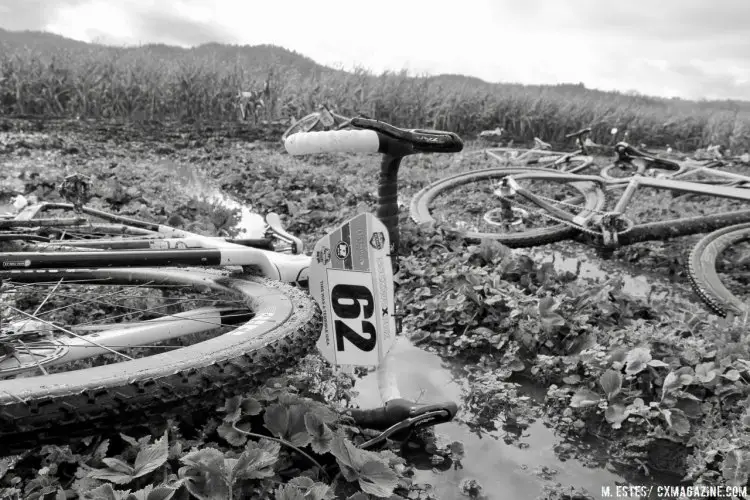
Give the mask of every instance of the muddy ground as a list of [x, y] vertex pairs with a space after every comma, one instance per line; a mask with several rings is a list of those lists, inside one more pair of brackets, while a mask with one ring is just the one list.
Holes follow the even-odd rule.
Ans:
[[[727, 479], [719, 463], [689, 458], [692, 452], [720, 434], [699, 436], [691, 441], [660, 420], [658, 433], [641, 427], [611, 428], [604, 406], [572, 409], [567, 404], [576, 388], [596, 389], [596, 382], [608, 366], [592, 361], [570, 346], [571, 331], [587, 331], [610, 357], [616, 348], [631, 349], [654, 340], [677, 343], [679, 338], [696, 337], [699, 362], [716, 321], [690, 288], [684, 268], [687, 252], [698, 236], [679, 238], [669, 242], [644, 243], [607, 253], [573, 243], [558, 243], [526, 251], [466, 245], [446, 234], [415, 228], [406, 213], [410, 197], [423, 186], [449, 174], [493, 165], [482, 154], [471, 154], [471, 143], [463, 153], [406, 158], [400, 171], [404, 266], [398, 277], [407, 306], [406, 335], [395, 349], [403, 362], [404, 396], [426, 400], [457, 398], [465, 409], [457, 421], [437, 429], [440, 438], [465, 443], [464, 468], [422, 462], [420, 480], [432, 485], [438, 498], [456, 498], [461, 481], [477, 479], [487, 498], [562, 498], [568, 487], [584, 488], [595, 498], [601, 498], [601, 488], [617, 484], [678, 484], [689, 469], [705, 480]], [[284, 128], [278, 123], [262, 128], [240, 125], [140, 123], [134, 125], [21, 119], [0, 121], [0, 206], [15, 194], [46, 201], [60, 200], [55, 188], [66, 174], [77, 172], [93, 176], [94, 206], [207, 234], [233, 234], [239, 216], [206, 199], [218, 191], [259, 213], [278, 212], [289, 231], [303, 238], [308, 249], [333, 225], [363, 210], [374, 210], [379, 158], [338, 154], [291, 158], [278, 140]], [[678, 201], [647, 193], [637, 202], [634, 217], [656, 218], [678, 213], [700, 213], [716, 208], [697, 199]], [[481, 299], [503, 296], [502, 308], [490, 313], [485, 305], [473, 312], [460, 298], [449, 294], [466, 275]], [[359, 402], [376, 405], [372, 375], [358, 382]], [[654, 362], [650, 381], [656, 395], [666, 375]], [[665, 358], [674, 367], [687, 362], [672, 359], [652, 346], [649, 359]], [[550, 293], [556, 304], [547, 314], [535, 305]], [[704, 413], [717, 411], [707, 407], [687, 416], [694, 429]], [[621, 446], [628, 434], [646, 442], [634, 447]], [[733, 405], [740, 407], [747, 392], [743, 385]], [[441, 311], [429, 310], [431, 301], [447, 304]], [[562, 317], [567, 331], [560, 333], [556, 315]], [[721, 418], [732, 420], [739, 410], [733, 409]], [[648, 405], [651, 388], [641, 395]], [[586, 293], [588, 302], [573, 302]], [[668, 442], [666, 456], [658, 456]]]

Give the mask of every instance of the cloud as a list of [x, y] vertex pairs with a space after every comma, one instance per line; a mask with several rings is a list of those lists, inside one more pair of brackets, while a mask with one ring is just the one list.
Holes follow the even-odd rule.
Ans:
[[[37, 30], [41, 29], [51, 20], [56, 16], [57, 9], [63, 7], [75, 7], [87, 3], [86, 0], [55, 0], [51, 3], [44, 0], [0, 0], [0, 26], [13, 30]], [[50, 9], [50, 4], [55, 5]]]
[[45, 29], [81, 40], [115, 44], [160, 43], [190, 46], [208, 42], [251, 44], [271, 43], [292, 49], [327, 65], [341, 64], [348, 69], [358, 64], [376, 71], [408, 69], [415, 73], [463, 73], [487, 80], [529, 83], [582, 83], [591, 88], [630, 90], [665, 96], [750, 99], [750, 42], [746, 25], [750, 15], [749, 0], [633, 0], [617, 3], [594, 0], [466, 0], [462, 2], [434, 0], [379, 0], [377, 6], [341, 0], [266, 2], [239, 2], [232, 0], [126, 0], [0, 0], [0, 26], [12, 29]]
[[183, 15], [182, 16], [157, 8], [153, 4], [139, 10], [136, 15], [131, 15], [131, 28], [135, 36], [148, 41], [186, 46], [193, 46], [211, 42], [226, 43], [239, 43], [239, 39], [220, 25], [211, 21], [210, 17], [201, 19], [197, 16], [191, 17]]

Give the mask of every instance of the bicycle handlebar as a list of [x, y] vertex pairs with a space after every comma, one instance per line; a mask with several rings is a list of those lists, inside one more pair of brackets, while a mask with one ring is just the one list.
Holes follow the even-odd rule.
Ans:
[[363, 427], [382, 431], [379, 435], [362, 444], [360, 448], [368, 448], [385, 440], [395, 434], [451, 421], [459, 410], [455, 402], [446, 402], [428, 405], [419, 405], [411, 401], [399, 398], [388, 401], [382, 407], [364, 410], [358, 409], [349, 410], [354, 421], [359, 425]]
[[316, 132], [299, 132], [286, 137], [284, 141], [286, 150], [293, 155], [340, 152], [378, 152], [395, 157], [401, 157], [418, 153], [445, 153], [460, 152], [463, 148], [463, 143], [459, 136], [451, 132], [417, 129], [402, 129], [381, 121], [362, 117], [356, 117], [346, 121], [347, 125], [355, 128], [355, 130], [339, 130]]
[[[383, 154], [378, 190], [378, 207], [376, 215], [384, 224], [388, 231], [390, 242], [390, 252], [394, 273], [398, 268], [398, 251], [400, 240], [398, 228], [398, 171], [401, 159], [406, 156], [419, 153], [445, 153], [460, 152], [463, 148], [463, 142], [457, 134], [443, 131], [415, 129], [402, 129], [381, 121], [359, 116], [345, 121], [337, 130], [313, 132], [298, 132], [282, 138], [286, 149], [291, 155], [343, 152], [377, 152]], [[339, 115], [333, 115], [334, 123], [346, 118]], [[342, 127], [351, 127], [355, 130], [341, 130]]]
[[335, 131], [301, 132], [287, 137], [284, 143], [288, 153], [292, 155], [300, 155], [333, 152], [366, 153], [379, 152], [380, 142], [377, 132], [370, 130], [339, 130]]

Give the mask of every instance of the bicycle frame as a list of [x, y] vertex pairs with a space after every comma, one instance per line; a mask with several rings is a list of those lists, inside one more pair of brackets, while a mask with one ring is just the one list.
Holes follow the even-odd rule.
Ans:
[[697, 173], [707, 172], [714, 176], [730, 179], [737, 181], [750, 183], [750, 177], [740, 174], [718, 170], [714, 167], [721, 166], [715, 161], [710, 161], [706, 164], [688, 165], [689, 169], [680, 174], [669, 177], [675, 179], [681, 179]]
[[[5, 260], [0, 264], [4, 269], [16, 269], [20, 270], [37, 269], [111, 267], [157, 267], [178, 265], [195, 266], [256, 266], [266, 278], [289, 283], [294, 283], [306, 280], [312, 257], [306, 255], [286, 254], [267, 249], [236, 243], [220, 237], [207, 237], [165, 225], [155, 224], [107, 213], [84, 207], [83, 212], [114, 222], [121, 233], [137, 236], [151, 234], [148, 238], [138, 239], [89, 241], [76, 245], [88, 248], [102, 247], [107, 252], [91, 251], [30, 253], [4, 253]], [[31, 219], [34, 215], [47, 209], [70, 208], [68, 204], [44, 203], [27, 208], [24, 212], [24, 217], [17, 217], [12, 223], [20, 226], [19, 219], [29, 218], [29, 225], [39, 226], [45, 224], [44, 219]], [[73, 227], [86, 219], [71, 218], [63, 221]], [[249, 244], [264, 246], [264, 240], [250, 240]], [[51, 224], [61, 226], [61, 219], [51, 219]], [[152, 237], [155, 231], [161, 238]]]
[[[647, 187], [687, 193], [700, 194], [750, 201], [750, 189], [705, 184], [668, 178], [655, 178], [636, 176], [621, 180], [611, 180], [598, 176], [538, 171], [510, 176], [503, 178], [512, 194], [518, 194], [562, 220], [572, 225], [583, 228], [597, 216], [593, 213], [574, 215], [558, 208], [519, 186], [515, 181], [530, 178], [566, 182], [592, 182], [612, 188], [627, 185], [612, 211], [622, 215], [639, 187]], [[627, 238], [620, 238], [620, 243], [624, 244], [662, 237], [665, 230], [672, 237], [713, 230], [730, 225], [750, 221], [750, 210], [743, 210], [682, 219], [678, 219], [638, 225], [622, 236]], [[697, 231], [692, 223], [701, 220], [701, 230]]]

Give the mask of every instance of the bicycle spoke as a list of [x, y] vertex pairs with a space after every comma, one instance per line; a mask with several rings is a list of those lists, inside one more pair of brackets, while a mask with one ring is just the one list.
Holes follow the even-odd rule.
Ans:
[[[83, 336], [81, 336], [71, 331], [60, 326], [43, 320], [38, 319], [36, 320], [49, 325], [59, 330], [72, 336], [90, 343], [95, 346], [99, 347], [114, 354], [118, 355], [125, 358], [125, 359], [132, 360], [133, 358], [108, 347], [98, 343]], [[27, 316], [32, 316], [11, 306], [10, 309], [20, 314]]]
[[[49, 373], [39, 361], [29, 348], [28, 345], [21, 340], [19, 338], [18, 342], [30, 356], [34, 359], [36, 364], [39, 369], [44, 375], [48, 375]], [[20, 360], [18, 360], [19, 362], [20, 364]]]
[[[549, 217], [544, 210], [520, 196], [507, 200], [510, 205], [510, 212], [496, 193], [500, 177], [460, 186], [436, 198], [432, 203], [432, 213], [435, 218], [458, 228], [474, 232], [486, 232], [493, 233], [524, 232], [530, 229], [547, 227], [559, 224], [557, 220]], [[584, 197], [570, 189], [570, 185], [549, 181], [522, 181], [518, 184], [536, 195], [555, 203], [564, 210], [574, 215], [580, 212]]]
[[[38, 316], [39, 312], [44, 305], [56, 290], [63, 281], [62, 277], [50, 292], [46, 295], [44, 299], [39, 305], [34, 312], [32, 316]], [[23, 330], [30, 320], [27, 320], [19, 329]]]
[[[190, 285], [176, 285], [146, 281], [138, 283], [116, 283], [109, 280], [93, 279], [69, 280], [63, 279], [45, 280], [43, 284], [18, 282], [24, 279], [21, 274], [3, 281], [3, 308], [11, 315], [0, 326], [0, 366], [0, 376], [28, 376], [33, 371], [44, 376], [67, 370], [84, 368], [89, 366], [130, 360], [184, 347], [216, 335], [253, 317], [246, 303], [222, 292], [215, 291], [209, 294]], [[173, 338], [179, 339], [178, 343], [167, 341]]]
[[[82, 303], [95, 304], [102, 306], [109, 306], [114, 308], [129, 309], [129, 311], [124, 313], [108, 317], [107, 320], [114, 320], [126, 317], [136, 311], [141, 314], [152, 313], [164, 318], [171, 317], [174, 315], [163, 313], [157, 313], [158, 310], [168, 307], [173, 307], [190, 302], [202, 301], [211, 303], [214, 299], [202, 297], [197, 298], [183, 299], [179, 301], [175, 301], [146, 309], [142, 309], [126, 306], [122, 304], [93, 299], [85, 299], [74, 304], [70, 304], [47, 311], [43, 313], [48, 315]], [[103, 297], [121, 295], [128, 291], [122, 290], [103, 295]], [[124, 297], [128, 299], [141, 298], [145, 299], [149, 296], [128, 295]], [[97, 320], [82, 323], [77, 326], [95, 325]], [[225, 303], [233, 303], [239, 305], [243, 304], [239, 301], [225, 301]], [[73, 296], [68, 296], [64, 294], [57, 295], [64, 298], [73, 298]], [[103, 329], [109, 325], [101, 325]], [[195, 322], [200, 319], [194, 318]], [[146, 285], [140, 285], [141, 287]]]

